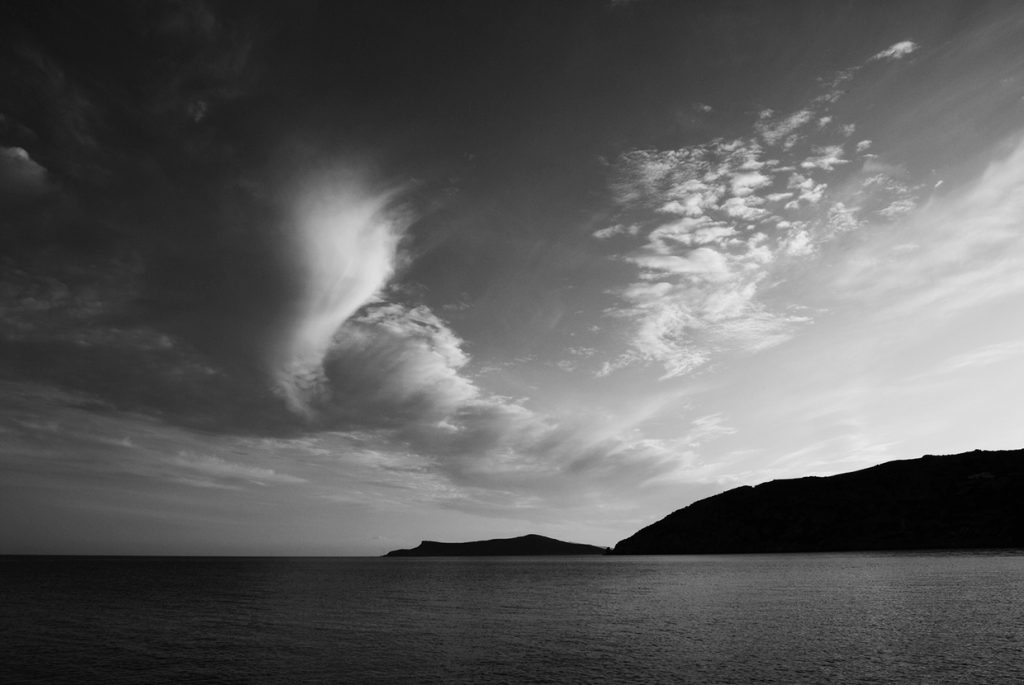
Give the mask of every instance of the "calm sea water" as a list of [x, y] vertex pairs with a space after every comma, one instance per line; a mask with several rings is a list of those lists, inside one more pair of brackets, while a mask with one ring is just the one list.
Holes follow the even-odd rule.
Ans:
[[695, 557], [648, 557], [371, 559], [0, 558], [0, 681], [7, 683], [655, 683], [1015, 683], [1024, 682], [1024, 553], [898, 553]]

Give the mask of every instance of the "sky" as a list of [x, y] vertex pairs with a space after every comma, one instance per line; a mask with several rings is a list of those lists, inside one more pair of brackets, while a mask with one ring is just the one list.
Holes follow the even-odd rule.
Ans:
[[6, 2], [0, 10], [0, 553], [374, 555], [427, 540], [460, 541], [536, 533], [606, 547], [693, 501], [739, 485], [840, 472], [927, 454], [1024, 447], [1020, 396], [1024, 367], [1024, 4], [1012, 2], [437, 2]]

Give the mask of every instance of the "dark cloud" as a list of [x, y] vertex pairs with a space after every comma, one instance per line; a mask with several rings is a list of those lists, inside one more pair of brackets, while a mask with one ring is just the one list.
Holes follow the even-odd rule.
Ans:
[[288, 303], [288, 271], [279, 254], [280, 207], [259, 192], [259, 170], [241, 160], [244, 140], [230, 135], [232, 104], [246, 97], [255, 80], [248, 60], [254, 39], [248, 22], [200, 3], [11, 3], [6, 11], [0, 66], [2, 160], [0, 190], [4, 197], [48, 194], [46, 202], [5, 213], [0, 239], [5, 256], [0, 273], [4, 374], [45, 380], [98, 394], [122, 408], [157, 412], [173, 420], [235, 430], [278, 425], [265, 419], [279, 404], [253, 374], [258, 354], [255, 343]]

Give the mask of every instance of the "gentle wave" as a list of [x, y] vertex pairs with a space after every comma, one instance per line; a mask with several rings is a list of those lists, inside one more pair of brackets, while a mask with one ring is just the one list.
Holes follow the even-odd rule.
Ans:
[[1, 680], [12, 683], [624, 683], [1019, 682], [1024, 680], [1024, 553], [970, 553], [821, 554], [714, 557], [640, 557], [392, 559], [0, 558], [0, 644], [5, 645]]

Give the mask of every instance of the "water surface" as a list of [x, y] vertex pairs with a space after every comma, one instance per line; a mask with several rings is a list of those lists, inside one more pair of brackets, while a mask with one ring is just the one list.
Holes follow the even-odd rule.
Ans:
[[850, 683], [1024, 683], [1024, 553], [944, 552], [722, 556], [525, 558], [284, 559], [148, 558], [0, 558], [0, 642], [5, 653], [0, 680], [15, 683], [478, 683], [661, 683]]

